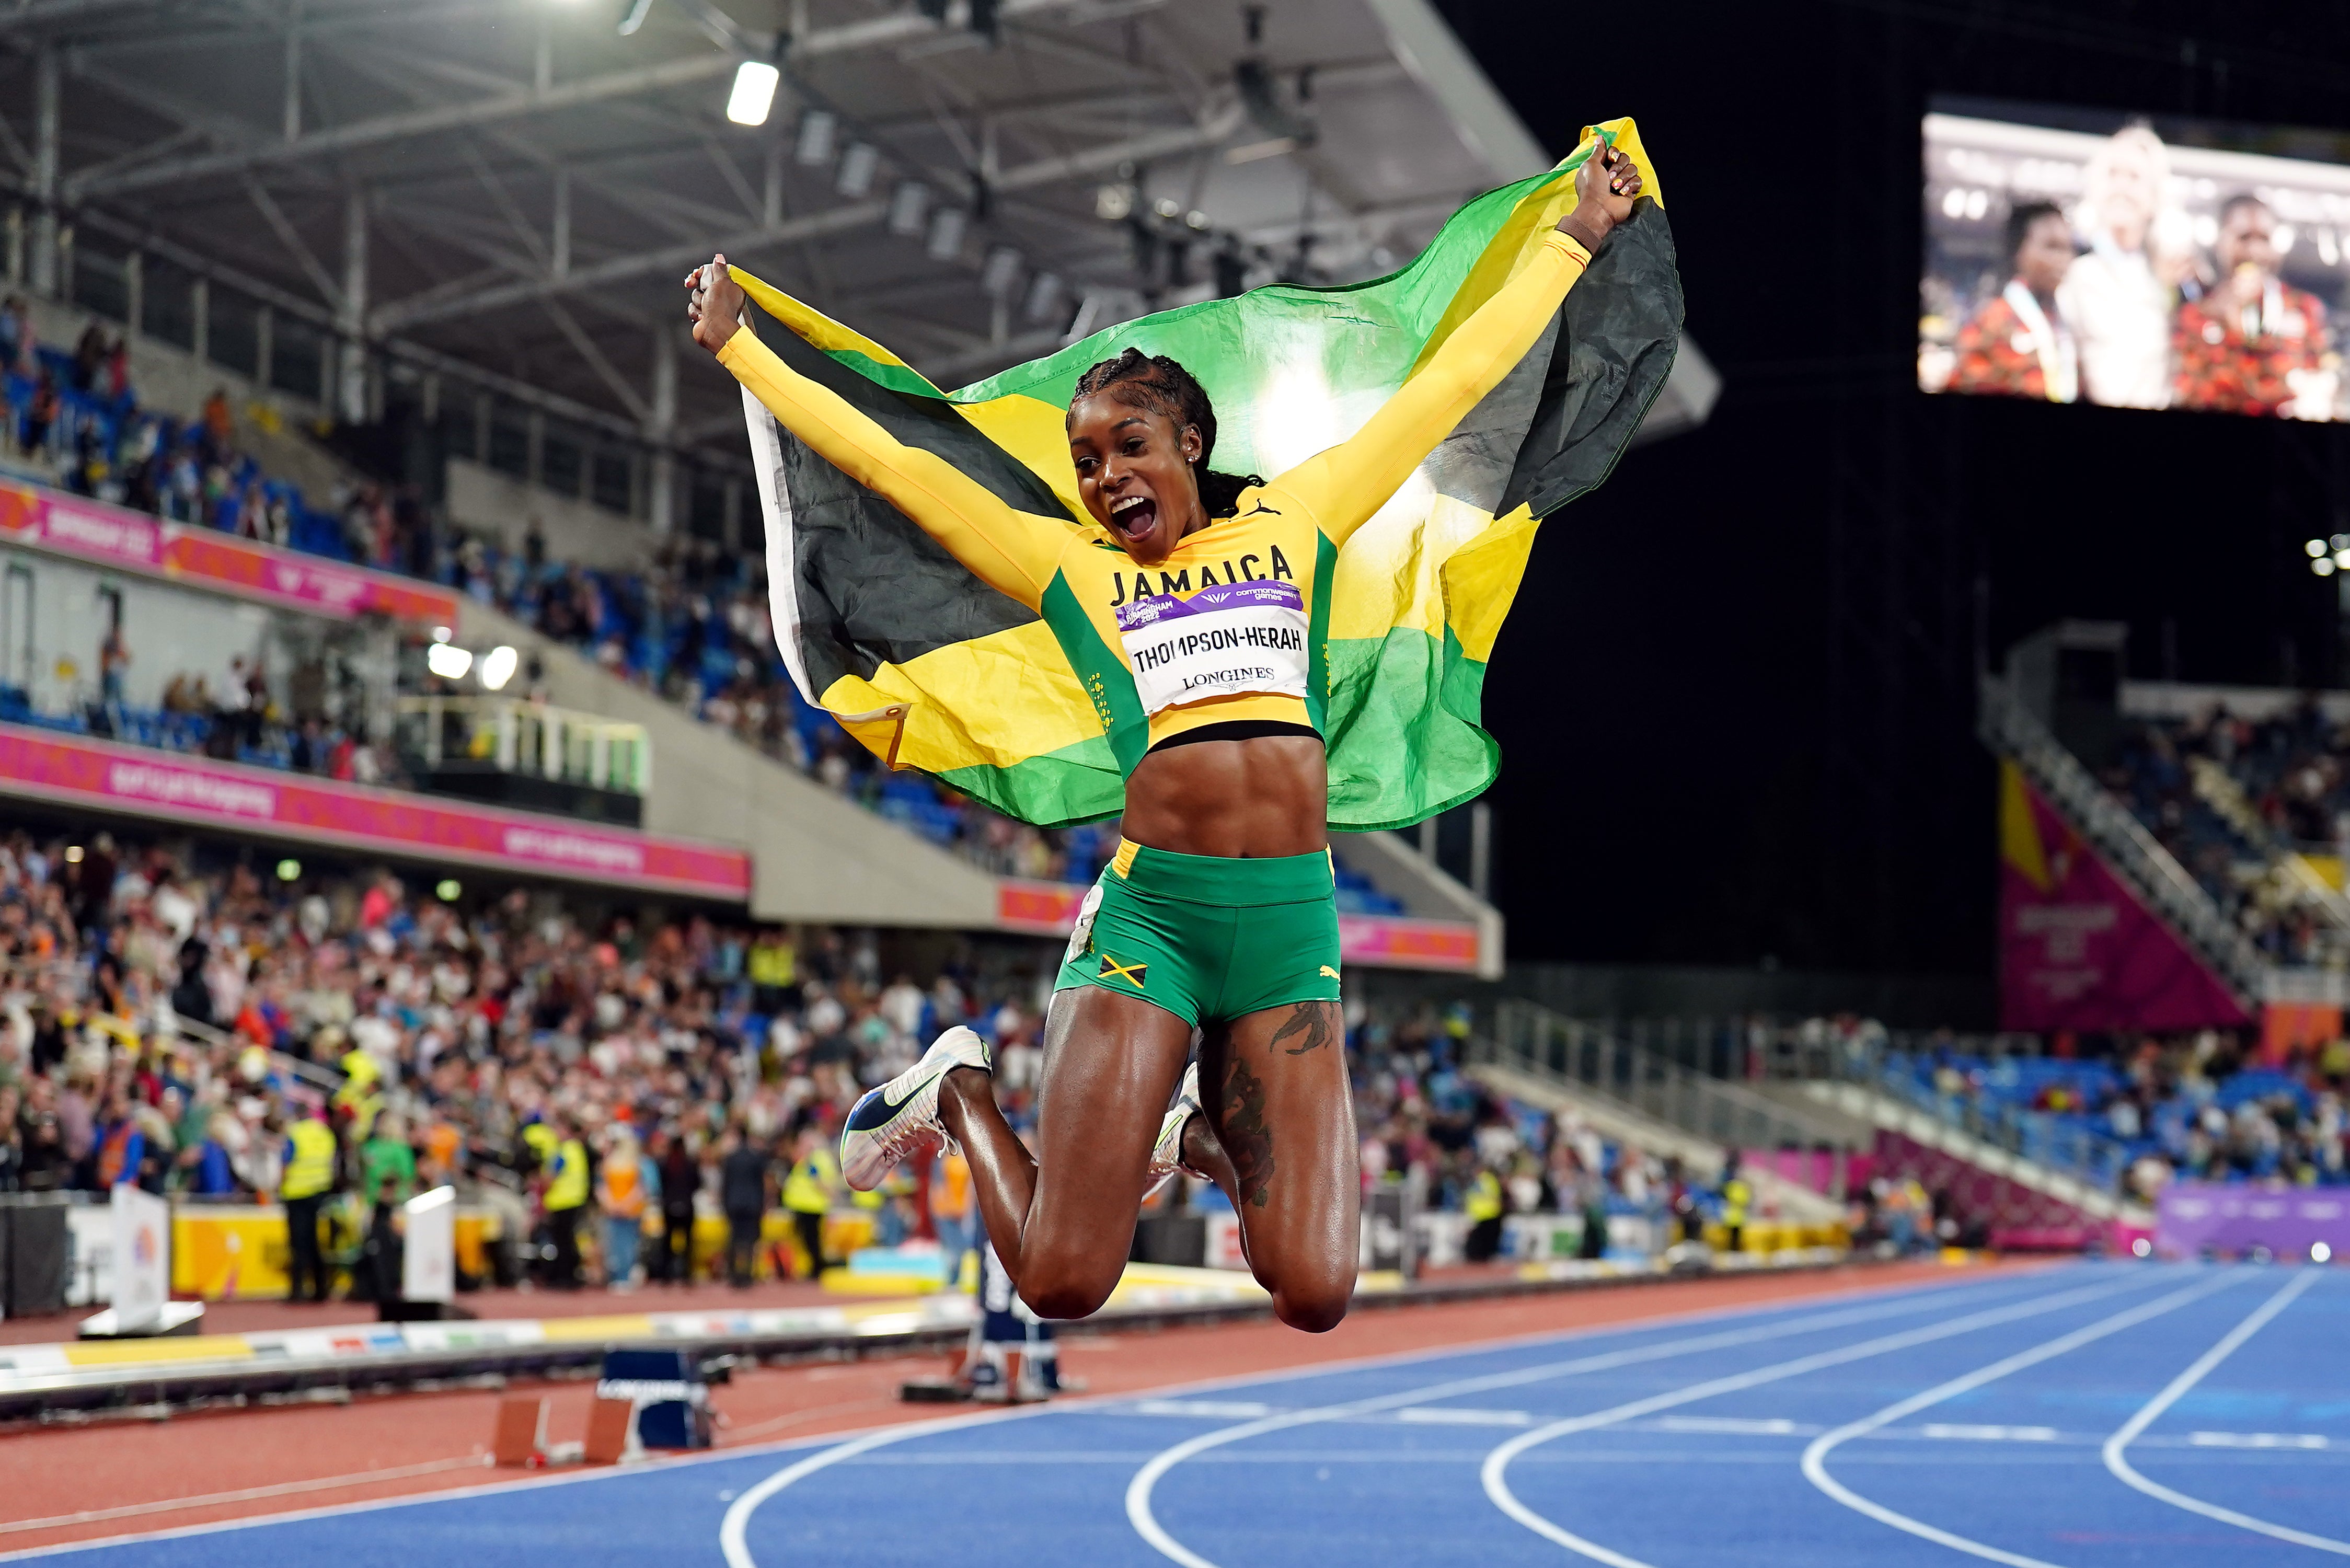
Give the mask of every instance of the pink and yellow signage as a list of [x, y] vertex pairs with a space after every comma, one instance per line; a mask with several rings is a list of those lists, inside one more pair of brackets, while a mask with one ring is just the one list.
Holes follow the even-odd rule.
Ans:
[[2000, 934], [2002, 1026], [2020, 1031], [2177, 1030], [2241, 1025], [2251, 1021], [2245, 1006], [2178, 935], [2157, 918], [2034, 790], [2012, 760], [2002, 762], [2000, 831], [2002, 848]]
[[162, 522], [123, 507], [0, 481], [0, 540], [31, 545], [104, 566], [177, 580], [257, 601], [346, 620], [371, 613], [423, 623], [450, 624], [456, 614], [456, 597], [449, 589], [201, 528]]
[[[1341, 914], [1339, 919], [1342, 962], [1362, 966], [1474, 972], [1479, 964], [1479, 928], [1471, 922]], [[1005, 879], [998, 883], [998, 925], [1007, 930], [1061, 937], [1072, 930], [1087, 888], [1084, 886]]]
[[143, 816], [367, 852], [739, 901], [748, 900], [751, 857], [735, 849], [544, 815], [516, 812], [125, 746], [0, 723], [0, 793], [50, 804], [83, 804]]

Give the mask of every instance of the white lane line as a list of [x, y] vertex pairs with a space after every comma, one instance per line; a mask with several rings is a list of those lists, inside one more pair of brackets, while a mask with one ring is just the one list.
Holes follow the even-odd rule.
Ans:
[[2317, 1434], [2251, 1433], [2197, 1431], [2189, 1436], [2187, 1442], [2190, 1447], [2270, 1449], [2324, 1450], [2331, 1448], [2330, 1438]]
[[[1157, 1521], [1151, 1501], [1156, 1484], [1169, 1470], [1201, 1452], [1271, 1432], [1317, 1422], [1336, 1421], [1445, 1398], [1745, 1345], [1916, 1312], [1944, 1302], [1906, 1299], [1789, 1319], [1743, 1329], [1731, 1330], [1411, 1388], [1396, 1394], [1279, 1414], [1201, 1434], [1162, 1450], [1136, 1472], [1124, 1500], [1130, 1524], [1157, 1552], [1187, 1568], [1218, 1568], [1178, 1542]], [[2092, 1287], [2065, 1293], [2069, 1296], [2096, 1297], [2139, 1283], [2135, 1278], [2117, 1285]]]
[[758, 1481], [733, 1500], [723, 1519], [719, 1542], [729, 1568], [757, 1568], [746, 1543], [747, 1525], [761, 1504], [806, 1476], [858, 1456], [897, 1442], [945, 1430], [962, 1429], [991, 1420], [1014, 1419], [1045, 1412], [1050, 1406], [1040, 1405], [978, 1416], [967, 1414], [899, 1427], [880, 1428], [809, 1455]]
[[1534, 1418], [1531, 1413], [1520, 1410], [1493, 1410], [1435, 1407], [1403, 1407], [1395, 1412], [1396, 1418], [1401, 1423], [1451, 1426], [1489, 1426], [1523, 1427], [1532, 1425]]
[[[2102, 1452], [2106, 1468], [2118, 1480], [2158, 1501], [2257, 1533], [2337, 1555], [2350, 1556], [2350, 1542], [2281, 1525], [2197, 1499], [2146, 1478], [2128, 1462], [2126, 1450], [2149, 1425], [2319, 1279], [2320, 1270], [2306, 1267], [2174, 1379], [2105, 1442]], [[2222, 1434], [2197, 1433], [2196, 1443]]]
[[[721, 1546], [730, 1568], [757, 1568], [746, 1542], [747, 1524], [759, 1505], [807, 1475], [887, 1445], [914, 1437], [992, 1421], [1037, 1416], [1055, 1409], [1109, 1407], [1116, 1397], [1105, 1396], [1061, 1406], [1039, 1406], [981, 1415], [961, 1415], [903, 1427], [879, 1428], [809, 1455], [759, 1481], [735, 1500], [722, 1521]], [[1353, 1358], [1273, 1374], [1248, 1374], [1191, 1385], [1200, 1391], [1281, 1380], [1388, 1369], [1425, 1360], [1503, 1351], [1525, 1345], [1556, 1341], [1561, 1336], [1554, 1334], [1523, 1336], [1444, 1350]], [[1809, 1323], [1821, 1326], [1929, 1309], [1947, 1299], [1943, 1291], [1930, 1287], [1903, 1294], [1894, 1301], [1776, 1322], [1773, 1326], [1793, 1333], [1793, 1325]], [[1705, 1342], [1742, 1341], [1762, 1331], [1748, 1330], [1702, 1336]], [[1643, 1358], [1636, 1351], [1584, 1358], [1610, 1364]], [[1642, 1329], [1609, 1327], [1600, 1334], [1642, 1333]], [[1698, 1320], [1719, 1314], [1706, 1313], [1689, 1315]], [[1130, 1518], [1134, 1504], [1131, 1487], [1128, 1497]], [[1581, 1337], [1583, 1330], [1564, 1337]], [[1428, 1397], [1418, 1390], [1411, 1397]]]
[[1504, 1443], [1489, 1454], [1480, 1474], [1484, 1491], [1496, 1507], [1521, 1525], [1569, 1550], [1617, 1568], [1650, 1568], [1649, 1564], [1577, 1535], [1525, 1505], [1508, 1486], [1508, 1466], [1525, 1450], [1556, 1438], [1630, 1420], [1662, 1409], [1754, 1387], [2099, 1299], [2144, 1284], [2143, 1277], [2127, 1280], [2122, 1285], [2079, 1290], [1974, 1314], [1710, 1380], [1593, 1413], [1557, 1421]]
[[1919, 1429], [1923, 1437], [1929, 1439], [1987, 1441], [2054, 1442], [2061, 1435], [2056, 1428], [2044, 1426], [2024, 1426], [1928, 1423]]
[[1925, 1522], [1862, 1496], [1836, 1480], [1826, 1469], [1826, 1457], [1843, 1444], [1949, 1399], [2179, 1308], [2235, 1282], [2235, 1277], [2224, 1272], [2066, 1334], [1910, 1397], [1814, 1439], [1803, 1455], [1802, 1470], [1806, 1479], [1837, 1502], [1895, 1529], [1968, 1554], [2016, 1568], [2056, 1568], [2042, 1560], [1992, 1546]]

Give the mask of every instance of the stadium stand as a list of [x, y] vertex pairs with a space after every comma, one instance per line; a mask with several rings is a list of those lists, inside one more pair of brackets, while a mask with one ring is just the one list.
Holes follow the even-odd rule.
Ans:
[[[965, 1022], [994, 1043], [1003, 1099], [1016, 1124], [1033, 1118], [1041, 1013], [1057, 946], [986, 938], [946, 944], [924, 984], [884, 961], [905, 946], [868, 930], [754, 929], [701, 915], [665, 916], [620, 901], [600, 916], [577, 916], [577, 898], [525, 888], [461, 904], [414, 889], [383, 868], [314, 867], [281, 881], [245, 846], [104, 835], [78, 842], [16, 831], [0, 851], [0, 1189], [103, 1191], [123, 1180], [193, 1202], [269, 1198], [283, 1179], [281, 1118], [327, 1098], [343, 1143], [337, 1187], [353, 1214], [388, 1170], [403, 1189], [454, 1180], [469, 1203], [496, 1210], [548, 1282], [564, 1282], [544, 1243], [547, 1129], [574, 1126], [606, 1159], [622, 1149], [660, 1158], [675, 1147], [709, 1210], [725, 1155], [743, 1144], [784, 1165], [805, 1128], [829, 1141], [854, 1096], [903, 1067], [941, 1028]], [[1570, 1117], [1492, 1092], [1461, 1070], [1472, 1019], [1467, 1005], [1355, 1002], [1347, 1018], [1368, 1187], [1405, 1187], [1413, 1208], [1460, 1216], [1484, 1170], [1495, 1172], [1513, 1214], [1575, 1217], [1604, 1213], [1596, 1257], [1612, 1229], [1639, 1251], [1686, 1188], [1678, 1170]], [[922, 1227], [922, 1210], [903, 1189], [856, 1226], [885, 1243]], [[1438, 1221], [1439, 1258], [1460, 1256], [1470, 1225]], [[1554, 1224], [1511, 1242], [1529, 1254], [1556, 1251]]]

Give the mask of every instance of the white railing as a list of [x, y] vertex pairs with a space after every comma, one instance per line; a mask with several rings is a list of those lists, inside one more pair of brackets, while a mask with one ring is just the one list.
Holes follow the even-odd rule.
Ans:
[[434, 770], [452, 762], [473, 762], [505, 773], [525, 774], [641, 796], [650, 793], [652, 778], [651, 747], [646, 726], [518, 698], [481, 695], [401, 696], [396, 702], [400, 750]]

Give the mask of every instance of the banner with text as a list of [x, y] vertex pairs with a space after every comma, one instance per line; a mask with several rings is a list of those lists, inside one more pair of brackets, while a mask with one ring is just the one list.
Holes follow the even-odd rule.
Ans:
[[267, 604], [345, 619], [370, 614], [430, 624], [452, 624], [457, 598], [449, 589], [238, 537], [208, 528], [165, 523], [128, 508], [0, 480], [0, 540], [47, 549], [95, 564], [187, 583]]
[[2002, 1027], [2021, 1031], [2176, 1030], [2246, 1025], [2252, 1020], [2245, 1006], [2179, 937], [2154, 915], [2032, 786], [2012, 760], [2002, 763], [2000, 811], [2001, 866], [2000, 950]]
[[119, 745], [15, 724], [0, 724], [0, 793], [49, 804], [78, 803], [153, 818], [351, 849], [476, 866], [513, 874], [554, 876], [741, 902], [749, 898], [751, 857], [741, 850], [549, 815], [515, 812]]

